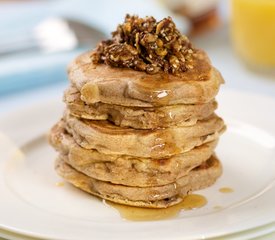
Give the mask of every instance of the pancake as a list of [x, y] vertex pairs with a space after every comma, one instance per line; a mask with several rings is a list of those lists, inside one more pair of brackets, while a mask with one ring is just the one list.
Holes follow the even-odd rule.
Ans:
[[182, 154], [174, 155], [169, 158], [158, 159], [144, 158], [138, 158], [125, 155], [110, 155], [104, 154], [92, 149], [88, 150], [81, 147], [75, 142], [71, 135], [66, 132], [62, 124], [57, 124], [52, 129], [49, 138], [51, 144], [62, 156], [63, 160], [77, 170], [84, 173], [88, 176], [99, 180], [106, 181], [118, 184], [143, 187], [164, 185], [175, 182], [179, 178], [187, 174], [194, 168], [200, 165], [208, 159], [210, 158], [217, 144], [217, 140], [212, 142], [206, 143], [187, 152]]
[[64, 117], [66, 130], [70, 133], [78, 144], [84, 148], [89, 149], [95, 149], [102, 153], [108, 154], [125, 155], [148, 158], [163, 158], [189, 151], [195, 147], [214, 140], [218, 138], [220, 134], [224, 131], [225, 127], [223, 120], [217, 116], [213, 115], [205, 120], [198, 121], [196, 125], [187, 127], [174, 127], [162, 129], [148, 130], [138, 130], [130, 128], [125, 128], [119, 127], [107, 121], [98, 121], [79, 119], [71, 115], [67, 112]]
[[81, 100], [80, 92], [75, 88], [71, 87], [64, 93], [64, 101], [71, 114], [81, 118], [95, 120], [109, 120], [118, 126], [127, 127], [131, 127], [137, 129], [151, 129], [168, 127], [173, 126], [190, 126], [195, 125], [197, 121], [206, 118], [212, 114], [217, 107], [217, 102], [214, 100], [204, 104], [190, 104], [159, 107], [152, 108], [128, 107], [102, 103], [86, 104]]
[[91, 59], [92, 51], [88, 52], [76, 58], [70, 65], [68, 69], [68, 73], [71, 84], [78, 89], [81, 94], [81, 98], [85, 103], [90, 104], [99, 102], [124, 106], [147, 107], [163, 106], [181, 104], [200, 104], [210, 102], [217, 94], [220, 86], [224, 81], [221, 75], [216, 69], [212, 67], [207, 56], [202, 50], [198, 50], [196, 57], [193, 63], [193, 68], [181, 74], [175, 75], [163, 72], [151, 75], [146, 73], [125, 68], [117, 68], [102, 64], [94, 64]]
[[222, 172], [222, 166], [218, 159], [213, 155], [205, 164], [192, 170], [188, 175], [181, 178], [174, 183], [156, 187], [131, 187], [98, 180], [90, 177], [74, 169], [61, 158], [57, 158], [55, 167], [58, 174], [63, 178], [78, 188], [96, 196], [98, 196], [104, 199], [123, 204], [141, 207], [156, 208], [165, 208], [176, 204], [183, 200], [182, 198], [193, 191], [205, 188], [213, 184]]
[[49, 142], [58, 152], [55, 168], [60, 176], [76, 187], [91, 194], [117, 203], [139, 207], [158, 208], [166, 208], [182, 201], [185, 196], [192, 192], [212, 185], [222, 173], [222, 166], [214, 153], [219, 137], [226, 129], [224, 121], [213, 112], [217, 109], [216, 95], [224, 81], [220, 73], [211, 63], [206, 53], [202, 50], [195, 48], [186, 36], [182, 35], [170, 17], [158, 21], [152, 17], [141, 18], [127, 14], [124, 21], [112, 34], [112, 38], [101, 41], [96, 48], [77, 57], [68, 67], [69, 87], [63, 95], [66, 108], [62, 118], [52, 129], [49, 136]]

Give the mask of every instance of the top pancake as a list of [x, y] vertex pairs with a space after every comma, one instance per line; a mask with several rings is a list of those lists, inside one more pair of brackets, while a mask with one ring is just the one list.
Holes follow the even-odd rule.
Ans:
[[151, 75], [146, 73], [125, 68], [116, 68], [108, 66], [104, 64], [94, 64], [91, 57], [92, 51], [88, 52], [76, 58], [70, 65], [68, 69], [69, 78], [73, 86], [77, 88], [81, 94], [81, 98], [85, 103], [90, 104], [100, 102], [125, 106], [147, 107], [162, 106], [180, 104], [199, 104], [211, 101], [217, 94], [220, 86], [224, 81], [221, 75], [216, 69], [212, 67], [210, 61], [204, 51], [198, 50], [193, 64], [194, 68], [177, 75], [169, 74], [163, 72]]

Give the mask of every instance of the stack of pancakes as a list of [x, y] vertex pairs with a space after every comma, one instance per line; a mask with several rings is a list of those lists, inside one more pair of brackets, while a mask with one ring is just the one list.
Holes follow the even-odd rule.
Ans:
[[151, 17], [144, 19], [127, 15], [124, 24], [118, 26], [117, 31], [113, 33], [113, 39], [102, 42], [95, 51], [90, 51], [76, 58], [69, 68], [68, 72], [70, 84], [64, 95], [64, 100], [67, 106], [62, 119], [52, 128], [49, 139], [51, 144], [59, 153], [56, 163], [56, 170], [60, 176], [77, 187], [89, 193], [114, 202], [141, 207], [164, 208], [178, 203], [190, 192], [207, 187], [213, 184], [222, 172], [221, 164], [214, 153], [219, 137], [225, 129], [224, 121], [214, 113], [217, 107], [216, 96], [223, 81], [222, 76], [211, 64], [205, 52], [193, 48], [187, 38], [181, 35], [170, 18], [157, 22]]
[[211, 185], [221, 175], [222, 169], [219, 161], [213, 153], [220, 135], [225, 129], [224, 121], [213, 112], [217, 107], [215, 97], [223, 80], [218, 71], [212, 67], [205, 53], [201, 51], [196, 67], [179, 77], [170, 74], [160, 73], [152, 75], [130, 69], [113, 68], [106, 65], [93, 65], [91, 58], [91, 52], [81, 55], [69, 66], [69, 77], [71, 84], [63, 96], [67, 107], [64, 116], [51, 130], [50, 141], [59, 153], [56, 163], [56, 170], [62, 177], [77, 187], [92, 194], [108, 200], [124, 204], [136, 206], [160, 208], [166, 207], [179, 203], [183, 197], [192, 191], [204, 188]]

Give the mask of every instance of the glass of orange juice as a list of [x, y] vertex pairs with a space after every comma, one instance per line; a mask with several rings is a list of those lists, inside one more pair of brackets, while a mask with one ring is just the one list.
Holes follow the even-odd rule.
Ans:
[[238, 54], [250, 65], [260, 69], [275, 69], [275, 0], [231, 0], [232, 16], [231, 29], [233, 44]]

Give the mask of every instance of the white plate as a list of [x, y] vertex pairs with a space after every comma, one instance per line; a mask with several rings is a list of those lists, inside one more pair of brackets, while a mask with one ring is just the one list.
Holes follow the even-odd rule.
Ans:
[[[241, 240], [245, 239], [262, 240], [274, 240], [275, 238], [275, 232], [271, 232], [270, 228], [275, 230], [275, 223], [272, 224], [270, 224], [263, 226], [254, 228], [249, 230], [223, 236], [222, 235], [222, 240]], [[12, 232], [6, 230], [0, 229], [0, 239], [2, 240], [2, 238], [10, 240], [37, 240], [39, 239]], [[216, 237], [215, 238], [211, 238], [208, 240], [221, 240], [221, 237]]]
[[[105, 205], [101, 201], [66, 184], [62, 188], [55, 185], [62, 180], [53, 171], [53, 164], [56, 154], [47, 143], [45, 135], [48, 130], [58, 119], [62, 114], [63, 106], [59, 101], [37, 105], [30, 109], [19, 112], [0, 120], [0, 128], [5, 135], [0, 136], [0, 227], [9, 231], [31, 236], [49, 239], [121, 239], [201, 239], [229, 234], [270, 224], [264, 234], [274, 231], [275, 211], [275, 99], [228, 90], [221, 92], [218, 99], [220, 108], [219, 113], [226, 121], [228, 130], [222, 137], [217, 150], [218, 155], [223, 163], [224, 173], [214, 186], [198, 192], [208, 198], [208, 203], [205, 207], [196, 210], [181, 212], [177, 218], [168, 220], [145, 222], [132, 222], [121, 219], [117, 211]], [[226, 194], [217, 191], [222, 187], [230, 187], [234, 189], [234, 193]], [[15, 147], [20, 146], [21, 152]], [[6, 136], [14, 140], [9, 141]], [[223, 207], [217, 210], [216, 206]]]

